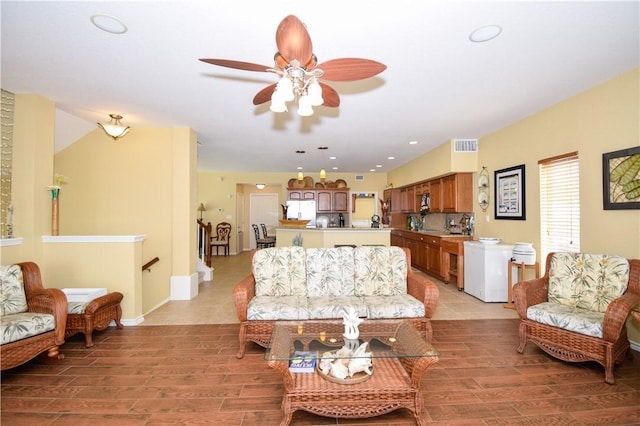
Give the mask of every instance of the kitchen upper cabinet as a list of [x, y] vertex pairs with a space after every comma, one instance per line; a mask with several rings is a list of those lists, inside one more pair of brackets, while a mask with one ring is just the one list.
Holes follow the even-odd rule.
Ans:
[[322, 190], [318, 190], [316, 193], [316, 209], [318, 213], [337, 212], [348, 212], [348, 203], [349, 191]]
[[471, 173], [459, 173], [441, 178], [442, 204], [441, 212], [469, 212], [473, 211], [473, 199], [472, 177]]
[[291, 200], [315, 200], [316, 198], [316, 192], [312, 190], [289, 190], [288, 196], [290, 201]]
[[430, 212], [435, 213], [442, 212], [442, 190], [441, 179], [437, 179], [429, 181], [430, 206]]
[[349, 195], [348, 191], [334, 191], [333, 198], [333, 212], [348, 212], [348, 201]]

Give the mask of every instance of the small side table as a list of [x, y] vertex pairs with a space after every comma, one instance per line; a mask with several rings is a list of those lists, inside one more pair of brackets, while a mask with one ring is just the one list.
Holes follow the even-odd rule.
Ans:
[[514, 266], [517, 270], [516, 283], [521, 281], [525, 279], [526, 275], [526, 269], [533, 269], [535, 274], [534, 278], [539, 278], [540, 273], [540, 269], [539, 262], [535, 262], [534, 264], [530, 264], [520, 263], [509, 260], [508, 263], [508, 301], [503, 306], [504, 308], [515, 309], [515, 305], [513, 299], [513, 280], [512, 273]]
[[93, 347], [92, 336], [93, 330], [104, 330], [109, 325], [112, 320], [116, 323], [117, 328], [123, 328], [121, 321], [122, 312], [120, 303], [123, 298], [123, 294], [119, 292], [112, 292], [85, 303], [79, 302], [70, 302], [65, 333], [65, 339], [81, 332], [85, 335], [85, 347]]

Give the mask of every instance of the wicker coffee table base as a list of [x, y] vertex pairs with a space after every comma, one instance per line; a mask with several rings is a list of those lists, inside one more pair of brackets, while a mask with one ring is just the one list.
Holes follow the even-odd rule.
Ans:
[[[426, 422], [423, 418], [424, 404], [420, 388], [422, 376], [430, 366], [438, 361], [438, 357], [434, 350], [410, 321], [404, 321], [395, 323], [371, 321], [361, 328], [360, 339], [378, 335], [382, 338], [393, 337], [397, 340], [397, 345], [389, 352], [387, 358], [380, 352], [373, 360], [373, 373], [370, 379], [357, 384], [342, 384], [327, 380], [317, 373], [290, 373], [288, 357], [293, 342], [292, 337], [284, 327], [276, 328], [272, 337], [270, 358], [267, 362], [269, 366], [279, 372], [284, 381], [284, 392], [282, 404], [283, 416], [281, 426], [288, 426], [295, 410], [302, 410], [323, 416], [335, 418], [366, 418], [378, 416], [404, 407], [412, 412], [418, 425], [423, 426]], [[304, 335], [296, 336], [296, 340], [303, 341], [306, 336], [312, 336], [325, 327], [322, 322], [304, 322]], [[397, 331], [390, 335], [389, 327]]]
[[[283, 418], [280, 425], [285, 426], [289, 425], [296, 410], [304, 410], [318, 415], [335, 418], [368, 418], [382, 415], [401, 408], [408, 408], [413, 414], [417, 424], [421, 426], [426, 425], [423, 415], [424, 402], [419, 388], [411, 384], [411, 379], [398, 359], [392, 358], [375, 359], [374, 373], [370, 379], [362, 383], [347, 385], [330, 382], [315, 373], [306, 373], [292, 374], [293, 380], [293, 386], [290, 391], [286, 391], [282, 401]], [[425, 358], [426, 366], [436, 362], [436, 358]]]

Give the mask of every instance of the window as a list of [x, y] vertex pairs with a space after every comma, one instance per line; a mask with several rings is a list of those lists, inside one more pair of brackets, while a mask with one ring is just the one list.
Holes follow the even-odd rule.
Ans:
[[540, 185], [541, 251], [541, 262], [545, 261], [548, 253], [561, 251], [568, 252], [580, 252], [580, 210], [579, 187], [579, 160], [577, 151], [567, 154], [539, 161]]

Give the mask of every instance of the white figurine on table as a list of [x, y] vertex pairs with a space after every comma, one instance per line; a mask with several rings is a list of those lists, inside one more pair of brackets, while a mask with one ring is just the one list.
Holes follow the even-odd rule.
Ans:
[[343, 335], [346, 339], [357, 339], [359, 335], [359, 330], [358, 328], [359, 324], [363, 322], [363, 319], [359, 318], [357, 310], [353, 307], [349, 307], [351, 308], [345, 309], [343, 316], [343, 322], [345, 327], [345, 331]]

